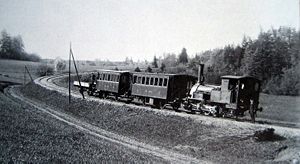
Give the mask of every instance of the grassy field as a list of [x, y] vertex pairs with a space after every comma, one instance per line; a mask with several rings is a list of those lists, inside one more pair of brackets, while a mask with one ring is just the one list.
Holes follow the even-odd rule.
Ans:
[[[0, 59], [0, 80], [3, 81], [9, 81], [17, 83], [22, 83], [24, 82], [24, 78], [25, 64], [29, 70], [29, 71], [34, 79], [37, 78], [36, 71], [39, 65], [44, 64], [45, 63], [35, 62], [24, 61], [12, 60], [8, 60]], [[29, 82], [30, 80], [28, 73], [26, 76], [26, 82]]]
[[263, 107], [263, 112], [259, 112], [258, 115], [259, 117], [264, 118], [279, 120], [283, 121], [294, 122], [300, 123], [300, 97], [284, 96], [280, 96], [264, 94], [260, 94], [260, 106]]

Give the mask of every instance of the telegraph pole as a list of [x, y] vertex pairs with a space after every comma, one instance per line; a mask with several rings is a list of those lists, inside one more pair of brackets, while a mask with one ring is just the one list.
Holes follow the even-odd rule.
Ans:
[[76, 64], [76, 62], [74, 58], [74, 56], [72, 50], [73, 49], [70, 49], [70, 53], [72, 56], [73, 61], [74, 65], [78, 80], [80, 88], [80, 93], [82, 94], [83, 98], [84, 99], [85, 99], [82, 86], [81, 83], [78, 71]]
[[69, 79], [68, 77], [69, 85], [69, 106], [71, 102], [71, 44], [70, 42], [70, 46], [69, 59]]

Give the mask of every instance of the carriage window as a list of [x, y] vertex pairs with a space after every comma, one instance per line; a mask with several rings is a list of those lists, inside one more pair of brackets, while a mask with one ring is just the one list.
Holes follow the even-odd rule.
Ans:
[[138, 77], [137, 83], [139, 83], [140, 85], [141, 81], [141, 77]]
[[102, 74], [99, 74], [99, 78], [97, 79], [102, 80]]
[[110, 74], [108, 74], [107, 79], [109, 82], [111, 78], [110, 75]]
[[137, 76], [134, 76], [133, 83], [136, 83], [137, 81]]
[[142, 77], [142, 84], [145, 84], [145, 77]]
[[119, 82], [120, 75], [117, 75], [116, 77], [116, 81]]
[[159, 78], [159, 86], [162, 86], [163, 82], [163, 78]]
[[106, 78], [106, 74], [103, 74], [103, 80], [106, 80], [107, 76]]
[[228, 90], [233, 90], [237, 88], [235, 87], [239, 87], [237, 85], [237, 81], [235, 80], [229, 80]]
[[154, 85], [158, 85], [158, 78], [155, 78], [155, 80]]
[[149, 77], [146, 77], [146, 85], [149, 85]]
[[153, 81], [154, 81], [152, 76], [150, 79], [150, 85], [153, 85]]
[[244, 89], [244, 84], [242, 82], [241, 87], [241, 89]]
[[163, 86], [167, 86], [168, 79], [166, 78], [164, 78], [164, 82]]
[[111, 75], [111, 80], [109, 81], [114, 81], [115, 77], [115, 75]]
[[100, 77], [100, 73], [98, 71], [96, 79], [99, 79]]

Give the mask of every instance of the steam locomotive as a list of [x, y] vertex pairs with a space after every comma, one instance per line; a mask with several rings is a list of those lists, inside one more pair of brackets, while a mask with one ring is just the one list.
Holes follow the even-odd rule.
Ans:
[[249, 111], [252, 120], [254, 123], [257, 110], [262, 112], [262, 108], [257, 107], [259, 103], [260, 81], [252, 76], [232, 76], [230, 75], [221, 77], [221, 86], [219, 86], [204, 84], [204, 77], [203, 75], [204, 65], [200, 63], [198, 74], [198, 81], [196, 77], [189, 75], [175, 74], [153, 73], [104, 70], [100, 70], [91, 74], [91, 80], [88, 82], [84, 82], [74, 81], [74, 86], [81, 87], [81, 91], [87, 91], [88, 94], [97, 96], [101, 98], [112, 98], [118, 101], [124, 101], [127, 103], [133, 102], [152, 106], [160, 109], [167, 108], [171, 108], [177, 111], [184, 110], [193, 113], [201, 113], [207, 115], [211, 115], [219, 117], [233, 117], [237, 118], [243, 116], [246, 111]]

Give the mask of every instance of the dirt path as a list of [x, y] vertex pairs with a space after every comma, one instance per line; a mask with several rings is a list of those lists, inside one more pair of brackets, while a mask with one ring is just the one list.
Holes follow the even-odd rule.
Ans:
[[14, 92], [12, 88], [8, 88], [7, 91], [8, 94], [21, 101], [23, 101], [41, 111], [50, 115], [56, 119], [78, 129], [86, 134], [108, 141], [108, 142], [121, 145], [125, 147], [144, 154], [148, 154], [150, 156], [154, 156], [156, 158], [160, 158], [166, 161], [177, 163], [209, 163], [208, 161], [201, 160], [194, 158], [168, 150], [143, 143], [135, 141], [135, 140], [104, 130], [96, 126], [94, 126], [86, 122], [82, 121], [64, 113], [51, 109], [50, 107], [43, 104], [42, 105], [31, 100], [21, 95]]
[[24, 98], [19, 102], [20, 97], [10, 91], [9, 91], [14, 96], [19, 98], [17, 99], [0, 93], [0, 163], [7, 163], [11, 162], [16, 163], [22, 162], [45, 163], [68, 163], [79, 162], [98, 163], [99, 161], [137, 163], [150, 162], [166, 163], [167, 161], [161, 158], [148, 153], [133, 150], [117, 142], [112, 142], [98, 135], [95, 131], [82, 127], [88, 125], [78, 125], [61, 117], [49, 111], [45, 108], [41, 108], [29, 102], [24, 103]]

